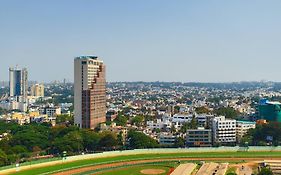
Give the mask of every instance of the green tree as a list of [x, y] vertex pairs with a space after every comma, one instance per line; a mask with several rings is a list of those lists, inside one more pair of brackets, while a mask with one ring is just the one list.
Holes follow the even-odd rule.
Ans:
[[183, 123], [183, 124], [180, 130], [182, 133], [186, 133], [188, 129], [197, 129], [198, 126], [197, 121], [195, 117], [196, 116], [193, 116], [191, 122], [187, 122]]
[[62, 151], [67, 151], [69, 153], [73, 153], [74, 151], [72, 147], [69, 143], [68, 139], [63, 137], [64, 138], [56, 138], [53, 142], [53, 143], [51, 151], [54, 154], [61, 154], [64, 152]]
[[83, 136], [82, 138], [81, 132], [77, 131], [73, 131], [69, 133], [64, 136], [65, 141], [67, 138], [68, 142], [68, 143], [72, 148], [74, 152], [79, 152], [83, 150]]
[[128, 134], [129, 147], [135, 149], [153, 148], [159, 147], [159, 145], [156, 140], [155, 140], [148, 136], [143, 133], [132, 130], [130, 130]]
[[74, 117], [71, 113], [70, 115], [68, 114], [61, 114], [63, 115], [58, 115], [56, 118], [56, 123], [59, 124], [69, 124], [73, 125], [74, 123]]
[[226, 174], [228, 175], [238, 175], [236, 173], [232, 172], [228, 173]]
[[197, 125], [197, 120], [194, 114], [190, 123], [190, 129], [197, 129], [198, 123]]
[[14, 154], [18, 154], [18, 155], [23, 153], [27, 153], [28, 151], [26, 147], [21, 145], [17, 145], [13, 147], [12, 146], [11, 150]]
[[184, 122], [186, 123], [182, 123], [184, 124], [181, 126], [181, 130], [180, 128], [181, 133], [186, 133], [189, 128], [190, 130], [190, 123]]
[[37, 132], [30, 130], [25, 130], [21, 132], [17, 132], [12, 138], [10, 142], [11, 145], [21, 145], [27, 148], [28, 148], [29, 151], [32, 151], [32, 149], [34, 146], [38, 146], [44, 149], [48, 147], [49, 146], [48, 133], [44, 132]]
[[177, 113], [179, 113], [180, 109], [180, 106], [175, 106], [174, 108], [174, 112]]
[[199, 107], [195, 109], [195, 112], [198, 114], [206, 114], [210, 112], [210, 110], [208, 108], [204, 107]]
[[[264, 125], [257, 125], [255, 129], [251, 129], [244, 137], [248, 138], [249, 139], [248, 141], [250, 145], [256, 145], [263, 146], [267, 145], [267, 142], [272, 142], [273, 145], [280, 145], [281, 141], [281, 134], [280, 136], [281, 130], [281, 123], [277, 123], [273, 122], [275, 123], [271, 123]], [[267, 140], [268, 136], [272, 137], [273, 140]]]
[[174, 146], [178, 148], [181, 148], [185, 146], [185, 139], [181, 137], [177, 137], [175, 142]]
[[172, 125], [171, 128], [171, 132], [174, 133], [176, 132], [176, 129], [174, 125]]
[[214, 110], [214, 113], [217, 115], [221, 116], [225, 116], [227, 118], [236, 119], [238, 117], [239, 113], [239, 112], [234, 109], [230, 107], [224, 107]]
[[139, 116], [134, 117], [132, 120], [132, 124], [136, 125], [137, 126], [141, 126], [142, 122], [143, 124], [144, 118], [144, 117], [139, 115]]
[[98, 148], [101, 137], [99, 134], [89, 130], [84, 130], [82, 131], [83, 143], [84, 147], [86, 150], [87, 151], [96, 151]]
[[99, 143], [99, 146], [104, 149], [112, 149], [118, 145], [118, 143], [117, 136], [112, 133], [105, 133], [102, 137]]
[[60, 153], [60, 154], [64, 151], [66, 151], [71, 154], [74, 154], [75, 152], [79, 152], [83, 150], [84, 148], [83, 141], [83, 137], [82, 137], [80, 132], [78, 131], [72, 131], [61, 137], [55, 138], [54, 142], [53, 143], [53, 152], [56, 153]]
[[8, 161], [8, 158], [5, 152], [0, 149], [0, 166], [2, 166], [7, 165]]
[[263, 167], [265, 168], [261, 168], [260, 173], [259, 171], [258, 175], [273, 175], [273, 172], [268, 168]]
[[156, 133], [160, 133], [161, 131], [161, 129], [160, 128], [156, 128], [155, 131]]
[[113, 121], [117, 124], [115, 125], [122, 126], [126, 126], [128, 120], [127, 117], [123, 116], [125, 115], [119, 114], [118, 114], [117, 118]]

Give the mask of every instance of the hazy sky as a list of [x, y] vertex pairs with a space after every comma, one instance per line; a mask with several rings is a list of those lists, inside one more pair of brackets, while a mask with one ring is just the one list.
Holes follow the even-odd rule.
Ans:
[[18, 65], [29, 68], [29, 80], [46, 81], [68, 79], [73, 81], [73, 60], [75, 56], [90, 54], [101, 57], [107, 66], [107, 81], [182, 81], [186, 82], [193, 81], [218, 82], [263, 80], [281, 81], [281, 0], [275, 0], [127, 0], [19, 0], [0, 0], [0, 80], [8, 80], [8, 67]]

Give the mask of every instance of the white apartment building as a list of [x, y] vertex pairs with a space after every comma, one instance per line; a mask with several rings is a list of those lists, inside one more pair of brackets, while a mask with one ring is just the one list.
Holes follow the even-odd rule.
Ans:
[[220, 116], [212, 119], [213, 140], [214, 143], [223, 143], [221, 144], [235, 143], [236, 141], [236, 120], [232, 119], [226, 119], [225, 116]]
[[172, 122], [175, 123], [187, 123], [191, 122], [192, 118], [193, 118], [193, 114], [175, 114], [172, 118]]
[[248, 129], [254, 129], [256, 127], [256, 123], [255, 122], [247, 121], [237, 121], [236, 124], [236, 128], [237, 140], [240, 141], [243, 136], [250, 130]]
[[167, 115], [163, 115], [162, 119], [157, 119], [156, 122], [152, 121], [147, 121], [147, 128], [152, 129], [150, 130], [157, 129], [171, 129], [172, 126], [171, 117]]
[[194, 115], [199, 127], [205, 127], [209, 125], [209, 120], [214, 117], [213, 115], [203, 114], [177, 114], [172, 117], [172, 122], [176, 128], [180, 128], [184, 123], [188, 123], [192, 121]]

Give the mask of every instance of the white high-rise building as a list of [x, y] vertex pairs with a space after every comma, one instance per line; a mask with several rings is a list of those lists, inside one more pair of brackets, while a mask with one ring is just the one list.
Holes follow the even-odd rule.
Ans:
[[74, 75], [75, 73], [74, 82], [74, 117], [75, 115], [74, 121], [76, 125], [82, 128], [87, 128], [94, 129], [97, 125], [106, 121], [106, 88], [105, 71], [105, 67], [104, 63], [95, 56], [81, 56], [75, 58], [74, 63]]
[[23, 97], [23, 98], [25, 101], [27, 97], [28, 83], [28, 73], [26, 68], [20, 69], [16, 68], [9, 68], [9, 81], [10, 93], [10, 97]]
[[227, 119], [223, 116], [219, 116], [221, 117], [216, 117], [212, 119], [213, 140], [214, 143], [224, 143], [222, 144], [235, 143], [236, 141], [236, 120], [232, 119]]

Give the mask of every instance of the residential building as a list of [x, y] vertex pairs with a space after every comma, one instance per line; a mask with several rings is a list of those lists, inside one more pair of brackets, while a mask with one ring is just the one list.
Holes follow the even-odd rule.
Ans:
[[54, 117], [60, 115], [61, 115], [61, 108], [59, 107], [49, 106], [45, 106], [47, 107], [43, 107], [39, 109], [40, 114], [44, 114], [48, 116], [49, 117]]
[[227, 144], [236, 143], [236, 120], [232, 119], [226, 119], [225, 116], [220, 116], [212, 119], [212, 125], [213, 137], [213, 141], [214, 143]]
[[157, 129], [166, 130], [170, 130], [172, 128], [172, 124], [170, 115], [166, 114], [162, 116], [162, 119], [157, 119], [156, 122], [152, 121], [147, 121], [146, 125], [148, 126], [146, 127], [152, 130]]
[[191, 114], [175, 114], [172, 119], [172, 122], [175, 123], [187, 123], [191, 122], [191, 121], [193, 117], [193, 115]]
[[0, 107], [7, 110], [18, 110], [24, 112], [26, 112], [28, 107], [27, 104], [28, 103], [23, 102], [19, 102], [15, 100], [12, 99], [8, 101], [1, 101], [0, 103]]
[[105, 67], [104, 63], [95, 56], [81, 56], [75, 58], [74, 63], [74, 75], [75, 73], [74, 82], [74, 116], [75, 116], [74, 120], [76, 125], [82, 128], [87, 128], [94, 129], [97, 125], [106, 121], [106, 86], [105, 71]]
[[239, 143], [241, 139], [249, 130], [250, 129], [254, 129], [256, 127], [256, 123], [255, 122], [247, 121], [236, 121], [236, 128], [237, 140]]
[[31, 91], [31, 96], [38, 97], [44, 97], [44, 85], [42, 84], [36, 84], [31, 86], [31, 90], [30, 93]]
[[189, 146], [194, 147], [192, 146], [198, 147], [196, 146], [201, 147], [212, 146], [212, 130], [210, 129], [205, 129], [204, 127], [200, 127], [197, 129], [191, 129], [187, 130], [186, 139], [186, 145]]
[[176, 139], [177, 137], [171, 134], [165, 133], [161, 133], [159, 139], [159, 143], [162, 145], [174, 145], [176, 141]]

